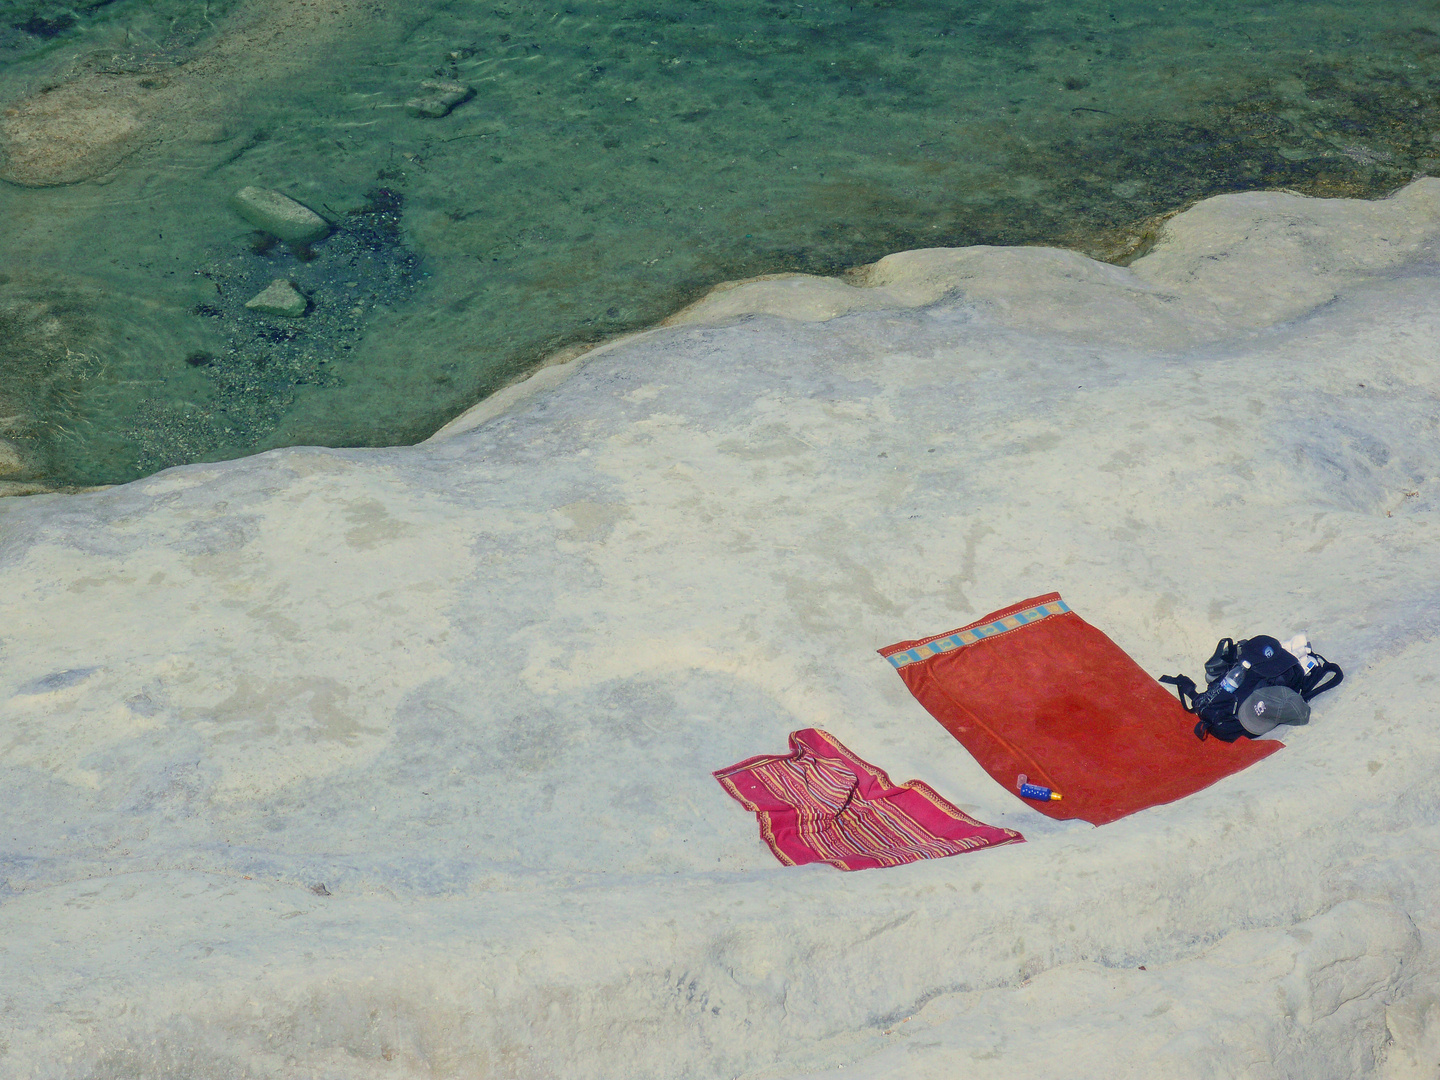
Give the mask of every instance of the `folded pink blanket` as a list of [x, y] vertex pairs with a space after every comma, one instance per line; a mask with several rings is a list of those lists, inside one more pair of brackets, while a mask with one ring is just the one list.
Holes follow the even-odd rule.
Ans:
[[777, 858], [787, 866], [822, 861], [845, 871], [891, 866], [1025, 840], [1019, 832], [988, 826], [966, 815], [918, 779], [895, 787], [885, 772], [855, 756], [829, 734], [816, 728], [791, 733], [789, 754], [755, 757], [713, 773], [722, 786], [743, 806], [757, 815], [761, 835]]

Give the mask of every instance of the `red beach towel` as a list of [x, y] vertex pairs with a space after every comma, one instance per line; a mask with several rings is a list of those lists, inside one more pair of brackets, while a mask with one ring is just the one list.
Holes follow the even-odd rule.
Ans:
[[938, 858], [990, 846], [1024, 841], [1019, 832], [987, 826], [965, 814], [917, 779], [894, 787], [885, 772], [855, 756], [829, 734], [816, 728], [791, 733], [789, 754], [754, 757], [713, 774], [729, 794], [758, 817], [761, 835], [777, 858], [787, 866], [821, 861], [846, 871], [901, 865], [922, 859]]
[[1082, 620], [1055, 592], [1006, 607], [955, 631], [881, 648], [921, 704], [963, 745], [998, 783], [1015, 793], [1018, 774], [1063, 794], [1060, 802], [1025, 801], [1037, 811], [1057, 819], [1077, 818], [1099, 825], [1193, 793], [1283, 748], [1279, 741], [1196, 739], [1193, 719], [1168, 692], [1105, 635]]

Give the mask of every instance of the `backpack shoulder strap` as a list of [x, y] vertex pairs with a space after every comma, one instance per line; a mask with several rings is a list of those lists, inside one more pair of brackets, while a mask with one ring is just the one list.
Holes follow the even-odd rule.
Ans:
[[1343, 680], [1343, 672], [1339, 666], [1317, 655], [1321, 663], [1308, 674], [1298, 689], [1302, 699], [1308, 702], [1314, 697], [1339, 685]]
[[1207, 681], [1212, 683], [1219, 679], [1237, 662], [1238, 656], [1237, 645], [1233, 639], [1227, 637], [1220, 639], [1210, 659], [1206, 661], [1204, 668]]
[[1160, 676], [1158, 682], [1170, 684], [1175, 686], [1182, 707], [1188, 712], [1195, 712], [1194, 700], [1197, 695], [1197, 687], [1194, 681], [1185, 675], [1170, 676]]

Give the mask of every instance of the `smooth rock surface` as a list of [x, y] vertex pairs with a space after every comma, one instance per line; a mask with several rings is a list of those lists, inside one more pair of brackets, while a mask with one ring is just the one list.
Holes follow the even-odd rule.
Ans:
[[232, 204], [238, 213], [258, 229], [289, 243], [310, 242], [329, 234], [330, 226], [327, 221], [308, 207], [278, 191], [251, 186], [247, 186], [238, 191], [232, 198]]
[[307, 299], [287, 279], [276, 279], [267, 288], [245, 303], [246, 308], [260, 313], [288, 317], [298, 317], [304, 314], [308, 305]]
[[[871, 268], [872, 288], [805, 278], [722, 290], [668, 326], [611, 344], [479, 408], [424, 445], [386, 450], [292, 449], [168, 472], [102, 493], [0, 500], [0, 766], [9, 826], [0, 836], [4, 1067], [16, 1076], [385, 1077], [1017, 1076], [1432, 1076], [1440, 966], [1440, 731], [1433, 722], [1439, 637], [1439, 181], [1420, 181], [1385, 203], [1323, 203], [1275, 193], [1216, 198], [1174, 219], [1154, 253], [1123, 269], [1044, 249], [905, 252]], [[1302, 631], [1348, 674], [1277, 755], [1202, 792], [1100, 828], [1045, 819], [998, 785], [918, 706], [875, 648], [950, 627], [1051, 587], [1151, 672], [1197, 671], [1218, 637]], [[779, 867], [709, 771], [783, 746], [790, 729], [822, 726], [895, 777], [920, 777], [978, 819], [1023, 830], [1029, 843], [881, 872]]]

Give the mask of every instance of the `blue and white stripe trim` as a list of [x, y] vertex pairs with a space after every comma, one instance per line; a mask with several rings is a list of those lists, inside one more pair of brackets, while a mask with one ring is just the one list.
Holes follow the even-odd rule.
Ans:
[[895, 669], [958, 649], [1041, 620], [1049, 616], [1066, 613], [1072, 610], [1063, 600], [1056, 599], [1025, 610], [1013, 613], [991, 623], [977, 625], [917, 646], [908, 650], [892, 654], [887, 658]]

